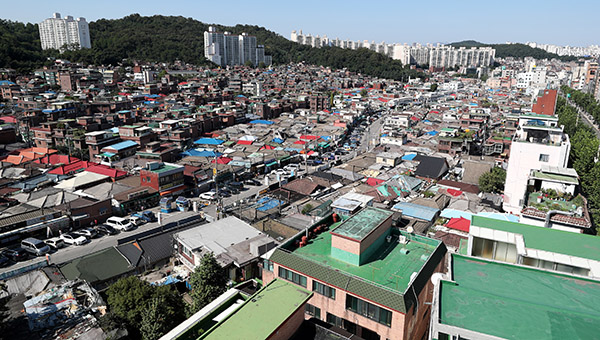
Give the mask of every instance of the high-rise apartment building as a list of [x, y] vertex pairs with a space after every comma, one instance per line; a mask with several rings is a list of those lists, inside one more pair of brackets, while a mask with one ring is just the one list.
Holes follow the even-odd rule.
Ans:
[[226, 66], [243, 65], [249, 61], [256, 66], [262, 62], [267, 65], [271, 64], [272, 60], [270, 56], [264, 54], [264, 45], [257, 45], [256, 37], [243, 33], [240, 35], [235, 35], [228, 32], [217, 32], [215, 28], [211, 26], [208, 31], [204, 32], [205, 57], [212, 62], [221, 66]]
[[53, 17], [45, 20], [39, 24], [39, 29], [42, 49], [59, 49], [72, 48], [77, 45], [80, 48], [91, 48], [91, 44], [88, 24], [85, 18], [82, 17], [75, 19], [71, 16], [67, 16], [63, 19], [59, 13], [54, 13]]

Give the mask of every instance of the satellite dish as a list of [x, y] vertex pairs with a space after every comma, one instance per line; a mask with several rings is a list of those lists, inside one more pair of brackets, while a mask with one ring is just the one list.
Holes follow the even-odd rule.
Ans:
[[414, 232], [414, 228], [411, 226], [410, 225], [407, 229], [407, 232], [411, 234]]

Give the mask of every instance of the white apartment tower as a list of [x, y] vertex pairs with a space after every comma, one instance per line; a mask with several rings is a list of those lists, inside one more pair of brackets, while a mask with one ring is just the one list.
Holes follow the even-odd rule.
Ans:
[[91, 48], [91, 44], [88, 24], [85, 18], [80, 17], [75, 20], [72, 16], [67, 16], [63, 19], [59, 13], [54, 13], [53, 17], [45, 20], [39, 24], [39, 29], [42, 49], [57, 49], [61, 50], [65, 48], [65, 45], [72, 46], [77, 45], [81, 48]]
[[256, 66], [263, 61], [267, 66], [271, 64], [272, 60], [270, 56], [264, 54], [264, 46], [260, 45], [257, 46], [257, 42], [256, 37], [243, 33], [240, 35], [235, 35], [228, 32], [217, 32], [215, 28], [211, 26], [204, 34], [204, 53], [206, 58], [210, 61], [221, 66], [226, 66], [243, 65], [249, 61]]
[[558, 125], [558, 118], [555, 116], [532, 114], [523, 114], [518, 117], [519, 125], [512, 141], [505, 183], [503, 208], [507, 213], [520, 214], [523, 207], [528, 203], [526, 195], [529, 178], [532, 170], [539, 170], [543, 167], [549, 167], [566, 168], [568, 163], [570, 148], [570, 141], [568, 135], [563, 132], [563, 127]]

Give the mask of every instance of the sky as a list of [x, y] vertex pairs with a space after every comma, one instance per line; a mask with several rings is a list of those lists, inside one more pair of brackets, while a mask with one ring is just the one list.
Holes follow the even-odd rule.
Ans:
[[112, 0], [90, 1], [83, 0], [51, 1], [30, 0], [26, 1], [11, 1], [9, 5], [1, 6], [0, 18], [15, 21], [38, 23], [58, 11], [63, 16], [84, 17], [90, 22], [103, 18], [110, 19], [120, 18], [135, 13], [146, 16], [155, 15], [170, 15], [190, 17], [206, 23], [213, 23], [225, 25], [248, 24], [261, 26], [276, 32], [289, 39], [292, 30], [302, 30], [304, 34], [323, 35], [334, 38], [392, 43], [447, 43], [465, 40], [474, 40], [487, 43], [522, 42], [534, 42], [560, 45], [583, 46], [600, 44], [599, 24], [600, 0], [568, 1], [509, 0], [499, 1], [446, 0], [414, 1], [339, 1], [335, 0], [307, 1], [268, 0], [258, 1], [204, 1]]

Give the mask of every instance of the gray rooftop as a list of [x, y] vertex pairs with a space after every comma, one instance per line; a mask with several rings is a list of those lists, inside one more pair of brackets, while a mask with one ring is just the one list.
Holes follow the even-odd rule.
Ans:
[[227, 251], [227, 248], [238, 243], [248, 240], [262, 234], [262, 233], [245, 222], [235, 217], [231, 216], [211, 223], [206, 224], [175, 234], [175, 238], [179, 239], [184, 244], [194, 250], [201, 248], [205, 248], [216, 256]]

